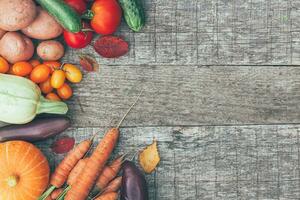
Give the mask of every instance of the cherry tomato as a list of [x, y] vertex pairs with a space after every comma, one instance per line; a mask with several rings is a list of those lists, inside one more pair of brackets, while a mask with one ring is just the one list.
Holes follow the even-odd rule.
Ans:
[[51, 78], [51, 85], [52, 87], [57, 89], [63, 86], [63, 85], [65, 81], [65, 72], [62, 70], [55, 70], [52, 75]]
[[39, 84], [39, 86], [41, 90], [44, 94], [48, 94], [48, 93], [52, 92], [53, 88], [51, 85], [50, 80], [50, 78], [48, 78], [47, 81], [44, 82]]
[[10, 67], [8, 62], [2, 57], [0, 57], [0, 73], [4, 73], [8, 72]]
[[58, 89], [57, 88], [57, 92], [59, 96], [59, 97], [65, 100], [69, 99], [72, 95], [73, 93], [71, 87], [66, 83], [64, 83], [63, 86]]
[[67, 80], [73, 83], [77, 83], [81, 82], [82, 78], [82, 74], [78, 67], [74, 66], [76, 65], [69, 64], [65, 64], [63, 67], [63, 69], [65, 72]]
[[83, 0], [65, 0], [65, 4], [66, 3], [75, 10], [78, 14], [82, 15], [87, 9], [87, 5], [85, 1]]
[[[64, 34], [63, 32], [65, 43], [66, 41], [67, 45], [73, 48], [83, 48], [90, 44], [93, 38], [93, 32], [91, 31], [83, 31], [76, 33], [69, 32], [65, 30], [64, 29]], [[90, 27], [87, 23], [83, 22], [83, 29], [89, 29]]]
[[44, 61], [43, 64], [48, 65], [46, 66], [50, 67], [51, 71], [52, 74], [55, 70], [60, 68], [61, 67], [61, 63], [58, 61]]
[[29, 61], [30, 64], [34, 67], [35, 67], [41, 64], [39, 60], [33, 59]]
[[50, 100], [57, 101], [61, 101], [61, 100], [57, 94], [50, 92], [52, 93], [47, 94], [46, 98]]
[[94, 15], [92, 19], [91, 20], [91, 27], [98, 33], [104, 35], [108, 35], [114, 33], [117, 29], [121, 21], [122, 13], [120, 6], [116, 0], [98, 0], [93, 3], [93, 4], [91, 9]]
[[15, 63], [12, 67], [12, 73], [15, 75], [24, 77], [28, 75], [32, 72], [33, 66], [28, 62], [23, 61]]
[[30, 78], [33, 82], [37, 83], [41, 83], [46, 81], [49, 77], [51, 71], [49, 67], [47, 65], [41, 64], [39, 65], [34, 68], [33, 69], [30, 75]]

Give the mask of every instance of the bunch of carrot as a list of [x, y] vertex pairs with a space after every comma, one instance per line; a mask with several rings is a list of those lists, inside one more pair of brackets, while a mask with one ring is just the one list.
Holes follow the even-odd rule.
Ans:
[[[94, 137], [93, 137], [78, 144], [62, 161], [55, 170], [50, 179], [50, 186], [38, 200], [50, 200], [54, 199], [63, 200], [85, 200], [89, 195], [95, 184], [95, 186], [97, 191], [101, 191], [92, 199], [99, 200], [116, 200], [118, 197], [118, 191], [121, 185], [122, 177], [117, 177], [120, 169], [123, 162], [124, 156], [121, 156], [115, 159], [111, 164], [107, 165], [107, 163], [113, 150], [117, 143], [120, 133], [119, 128], [125, 118], [137, 102], [141, 94], [141, 92], [136, 100], [128, 110], [119, 123], [117, 127], [109, 129], [106, 133], [103, 138], [98, 144], [95, 149], [89, 157], [86, 157], [93, 143]], [[68, 187], [62, 188], [66, 183]]]

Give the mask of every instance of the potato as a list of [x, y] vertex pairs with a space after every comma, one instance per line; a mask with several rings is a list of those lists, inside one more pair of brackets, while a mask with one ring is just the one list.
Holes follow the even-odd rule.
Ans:
[[38, 6], [37, 11], [37, 16], [33, 22], [28, 26], [22, 29], [22, 32], [29, 37], [42, 40], [51, 39], [55, 38], [62, 34], [63, 30], [62, 26], [51, 16], [44, 10]]
[[44, 41], [39, 44], [37, 48], [37, 53], [40, 58], [44, 60], [59, 60], [62, 56], [63, 58], [64, 53], [64, 49], [63, 45], [59, 42], [54, 40], [47, 40], [49, 41]]
[[0, 0], [0, 28], [7, 31], [16, 31], [26, 27], [30, 24], [32, 23], [35, 18], [37, 13], [36, 8], [34, 1], [30, 0]]
[[7, 32], [2, 38], [0, 41], [0, 55], [4, 57], [8, 62], [13, 63], [20, 61], [24, 61], [28, 60], [33, 56], [34, 52], [34, 46], [31, 40], [27, 37], [20, 33], [16, 32]]

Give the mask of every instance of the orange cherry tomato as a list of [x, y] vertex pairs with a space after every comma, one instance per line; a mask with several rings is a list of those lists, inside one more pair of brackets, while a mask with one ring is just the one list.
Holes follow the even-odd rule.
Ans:
[[81, 82], [82, 78], [82, 74], [78, 67], [74, 66], [76, 65], [69, 64], [65, 64], [63, 67], [63, 69], [65, 72], [67, 80], [71, 82], [72, 83], [77, 83]]
[[49, 67], [47, 65], [41, 64], [37, 66], [32, 70], [32, 71], [30, 75], [30, 79], [34, 82], [36, 83], [40, 83], [44, 82], [49, 78], [50, 72], [51, 71]]
[[48, 94], [48, 93], [52, 92], [53, 88], [51, 85], [50, 80], [50, 78], [48, 78], [47, 81], [44, 82], [39, 84], [39, 86], [41, 90], [44, 94]]
[[57, 101], [61, 101], [61, 100], [57, 94], [50, 92], [52, 93], [47, 94], [46, 98], [50, 100]]
[[44, 61], [43, 64], [48, 65], [46, 66], [50, 67], [51, 71], [52, 74], [55, 70], [60, 68], [61, 67], [61, 63], [57, 61]]
[[58, 89], [57, 88], [57, 92], [59, 96], [59, 97], [65, 100], [69, 99], [72, 95], [73, 93], [71, 87], [66, 83], [64, 83], [62, 87]]
[[33, 59], [29, 61], [30, 64], [34, 67], [35, 67], [41, 64], [39, 60]]
[[28, 75], [32, 72], [33, 66], [28, 62], [23, 61], [15, 63], [12, 67], [12, 73], [15, 75], [24, 77]]
[[52, 75], [51, 78], [51, 85], [52, 87], [57, 89], [63, 86], [63, 85], [65, 81], [65, 72], [62, 70], [55, 70]]
[[10, 67], [8, 62], [2, 57], [0, 57], [0, 73], [4, 73], [8, 72]]

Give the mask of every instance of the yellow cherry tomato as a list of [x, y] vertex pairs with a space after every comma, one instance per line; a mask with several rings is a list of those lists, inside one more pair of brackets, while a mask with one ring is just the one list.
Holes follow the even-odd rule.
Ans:
[[61, 100], [57, 94], [50, 92], [52, 93], [47, 94], [46, 98], [50, 100], [57, 101], [61, 101]]
[[65, 81], [65, 72], [61, 70], [55, 70], [52, 75], [51, 78], [51, 85], [52, 87], [57, 89], [63, 86], [63, 85]]
[[43, 64], [44, 64], [51, 68], [51, 73], [52, 73], [56, 70], [57, 70], [61, 67], [61, 63], [58, 61], [44, 61]]
[[77, 83], [81, 82], [82, 78], [82, 74], [78, 67], [74, 66], [76, 65], [69, 64], [65, 64], [63, 67], [64, 72], [65, 70], [67, 80], [71, 82], [72, 83]]
[[2, 57], [0, 57], [0, 73], [4, 73], [8, 72], [10, 67], [8, 62]]
[[39, 84], [39, 86], [41, 90], [44, 94], [48, 94], [48, 93], [52, 92], [53, 88], [51, 85], [50, 80], [50, 78], [48, 78], [47, 81], [44, 82]]
[[57, 92], [59, 96], [59, 97], [65, 100], [69, 99], [72, 95], [73, 93], [73, 92], [70, 86], [66, 83], [64, 83], [63, 86], [58, 89], [57, 88]]

